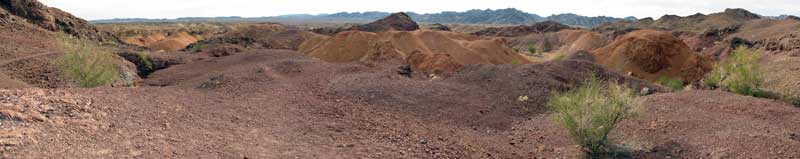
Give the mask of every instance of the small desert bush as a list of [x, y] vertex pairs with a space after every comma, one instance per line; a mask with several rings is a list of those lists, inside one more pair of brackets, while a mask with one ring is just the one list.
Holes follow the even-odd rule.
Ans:
[[739, 47], [726, 59], [716, 64], [714, 68], [706, 77], [704, 80], [707, 86], [724, 88], [732, 92], [739, 94], [751, 96], [759, 96], [760, 92], [759, 87], [764, 83], [763, 75], [758, 65], [758, 62], [761, 57], [761, 53], [755, 50], [748, 49], [743, 47]]
[[563, 61], [567, 59], [568, 55], [566, 53], [562, 53], [558, 55], [551, 60], [555, 61]]
[[662, 77], [658, 80], [658, 83], [663, 86], [667, 87], [673, 90], [678, 91], [683, 90], [684, 87], [683, 82], [682, 80], [676, 78]]
[[196, 44], [192, 44], [189, 49], [190, 52], [200, 52], [206, 49], [208, 45], [200, 43], [194, 43]]
[[150, 59], [150, 53], [146, 52], [136, 52], [135, 55], [136, 55], [138, 59], [140, 59], [143, 65], [146, 69], [153, 69], [153, 64], [151, 60]]
[[796, 107], [800, 108], [800, 97], [789, 96], [787, 97], [783, 97], [783, 99]]
[[116, 79], [118, 72], [114, 57], [110, 50], [92, 42], [80, 39], [64, 34], [59, 34], [57, 37], [60, 47], [65, 51], [63, 56], [56, 60], [57, 65], [66, 76], [76, 81], [82, 87], [95, 87], [108, 84]]
[[532, 55], [538, 56], [542, 56], [542, 53], [537, 50], [536, 46], [532, 45], [529, 45], [527, 49], [528, 49], [528, 52]]
[[554, 117], [555, 121], [565, 127], [574, 141], [584, 148], [587, 157], [596, 157], [603, 156], [611, 151], [608, 141], [608, 135], [616, 126], [622, 120], [636, 115], [637, 106], [635, 102], [636, 97], [632, 89], [615, 83], [605, 82], [593, 77], [583, 83], [583, 85], [571, 91], [555, 93], [551, 98], [548, 104], [554, 113]]
[[511, 64], [514, 65], [521, 65], [522, 63], [523, 62], [517, 59], [515, 59], [511, 61]]

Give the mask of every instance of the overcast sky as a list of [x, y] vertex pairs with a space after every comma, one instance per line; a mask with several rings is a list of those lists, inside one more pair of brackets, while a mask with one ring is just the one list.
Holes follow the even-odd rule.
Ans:
[[762, 15], [779, 15], [783, 14], [800, 15], [800, 0], [401, 0], [390, 1], [386, 0], [39, 0], [49, 6], [59, 8], [83, 18], [92, 20], [118, 18], [166, 18], [189, 17], [234, 16], [254, 17], [309, 13], [309, 14], [332, 13], [344, 11], [351, 12], [376, 11], [396, 12], [401, 11], [411, 11], [419, 13], [435, 13], [443, 11], [463, 11], [471, 9], [493, 9], [514, 8], [544, 16], [562, 13], [573, 13], [590, 16], [598, 16], [602, 15], [617, 17], [635, 16], [639, 18], [648, 17], [653, 17], [657, 18], [665, 14], [690, 15], [696, 13], [709, 13], [720, 12], [727, 8], [743, 8]]

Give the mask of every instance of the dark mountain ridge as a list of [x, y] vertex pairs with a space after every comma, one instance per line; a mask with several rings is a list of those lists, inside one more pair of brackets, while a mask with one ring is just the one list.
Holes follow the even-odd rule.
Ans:
[[[604, 23], [625, 20], [631, 21], [637, 19], [633, 17], [619, 18], [603, 16], [592, 17], [573, 14], [561, 14], [545, 17], [512, 8], [495, 10], [489, 9], [482, 10], [476, 9], [460, 12], [449, 11], [437, 13], [432, 13], [422, 14], [411, 12], [406, 12], [411, 18], [418, 22], [427, 23], [447, 23], [470, 24], [530, 24], [547, 21], [553, 21], [572, 26], [585, 27], [592, 27]], [[305, 14], [299, 14], [285, 15], [270, 17], [256, 17], [252, 18], [234, 17], [199, 17], [168, 19], [143, 19], [139, 18], [125, 19], [96, 20], [92, 23], [109, 23], [132, 22], [195, 22], [204, 21], [227, 22], [239, 22], [288, 21], [305, 20], [329, 22], [371, 22], [388, 16], [392, 13], [386, 12], [338, 12], [340, 13], [315, 15]]]

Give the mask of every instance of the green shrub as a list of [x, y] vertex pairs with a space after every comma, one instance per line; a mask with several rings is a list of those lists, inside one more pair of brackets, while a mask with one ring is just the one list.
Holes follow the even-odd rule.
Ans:
[[552, 96], [548, 104], [554, 113], [554, 117], [555, 121], [565, 127], [574, 141], [584, 148], [584, 152], [590, 157], [598, 157], [611, 151], [608, 141], [608, 135], [621, 120], [634, 116], [636, 108], [634, 90], [615, 83], [602, 82], [596, 78], [591, 78], [585, 82], [582, 86], [571, 91], [556, 93]]
[[667, 77], [661, 77], [658, 82], [661, 85], [669, 88], [673, 90], [678, 91], [683, 90], [684, 87], [683, 82], [681, 79], [675, 79]]
[[739, 47], [726, 59], [715, 65], [713, 70], [706, 76], [705, 81], [706, 84], [711, 87], [721, 87], [738, 94], [753, 96], [759, 96], [760, 92], [759, 88], [764, 82], [762, 73], [759, 68], [758, 63], [761, 57], [761, 53], [755, 50], [748, 49], [743, 47]]
[[537, 51], [537, 50], [536, 46], [532, 45], [529, 45], [528, 48], [529, 53], [536, 56], [542, 56], [542, 53]]
[[153, 69], [153, 64], [149, 57], [150, 57], [150, 54], [147, 52], [136, 52], [135, 55], [139, 58], [146, 69]]
[[513, 59], [515, 60], [512, 60], [511, 64], [514, 65], [521, 65], [522, 63], [523, 62], [517, 59]]
[[109, 50], [89, 41], [78, 39], [66, 34], [60, 34], [57, 39], [64, 52], [64, 55], [56, 60], [57, 65], [66, 76], [76, 81], [82, 87], [95, 87], [109, 84], [116, 79], [118, 73], [116, 64], [114, 62], [114, 54]]
[[200, 52], [207, 48], [208, 47], [204, 44], [198, 43], [194, 43], [196, 44], [192, 44], [189, 50], [191, 52]]
[[562, 53], [553, 58], [553, 61], [563, 61], [569, 56], [565, 53]]

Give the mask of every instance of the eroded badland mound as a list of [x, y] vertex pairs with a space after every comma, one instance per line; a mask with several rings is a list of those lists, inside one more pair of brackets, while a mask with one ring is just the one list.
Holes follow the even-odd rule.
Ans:
[[196, 51], [217, 52], [239, 52], [234, 50], [251, 49], [281, 49], [298, 50], [303, 42], [323, 36], [318, 34], [303, 30], [291, 28], [288, 28], [284, 25], [272, 23], [266, 23], [262, 24], [253, 24], [244, 26], [216, 37], [210, 38], [189, 46], [190, 50], [193, 47], [200, 48]]
[[652, 81], [656, 81], [661, 78], [665, 77], [673, 79], [680, 79], [687, 83], [696, 81], [702, 79], [706, 72], [710, 71], [711, 67], [711, 61], [696, 54], [690, 50], [688, 46], [668, 32], [649, 30], [642, 30], [629, 33], [624, 36], [619, 38], [605, 47], [595, 50], [594, 54], [598, 62], [612, 69], [632, 74], [634, 76]]
[[[370, 61], [381, 60], [405, 60], [415, 53], [426, 54], [430, 56], [446, 56], [454, 62], [462, 65], [475, 64], [508, 64], [516, 62], [521, 63], [528, 63], [526, 59], [513, 51], [503, 43], [505, 42], [499, 39], [491, 40], [481, 39], [477, 37], [450, 32], [426, 30], [419, 30], [410, 32], [400, 31], [391, 31], [375, 33], [358, 31], [353, 31], [343, 32], [320, 43], [301, 51], [312, 57], [320, 59], [324, 61], [333, 62]], [[415, 66], [417, 62], [411, 64]]]
[[338, 33], [331, 37], [321, 36], [308, 40], [300, 45], [299, 51], [311, 57], [330, 62], [377, 61], [399, 61], [409, 64], [414, 71], [432, 72], [453, 71], [465, 65], [474, 64], [496, 64], [529, 63], [530, 61], [510, 49], [502, 39], [484, 39], [479, 37], [446, 31], [420, 30], [417, 24], [406, 15], [402, 13], [398, 13], [369, 24], [353, 27], [357, 28], [385, 28], [383, 29], [356, 29]]
[[179, 32], [168, 36], [163, 39], [156, 42], [151, 43], [146, 47], [152, 48], [157, 50], [174, 51], [178, 51], [184, 49], [189, 45], [199, 41], [198, 37], [189, 34], [185, 32]]

